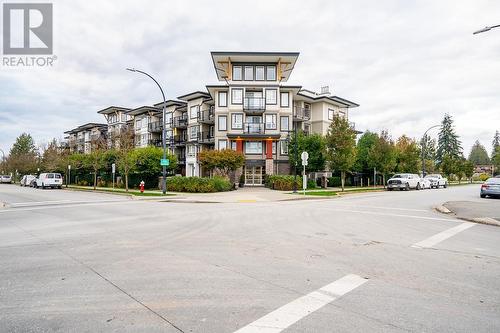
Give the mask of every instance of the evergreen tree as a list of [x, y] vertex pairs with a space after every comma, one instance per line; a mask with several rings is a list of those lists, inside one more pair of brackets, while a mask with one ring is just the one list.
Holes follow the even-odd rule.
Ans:
[[492, 143], [492, 153], [491, 155], [492, 159], [493, 159], [497, 151], [497, 147], [500, 147], [500, 132], [497, 130], [495, 133]]
[[442, 122], [438, 140], [438, 145], [436, 153], [436, 159], [439, 165], [445, 156], [449, 156], [455, 159], [462, 158], [462, 149], [461, 142], [458, 136], [455, 132], [452, 118], [449, 114], [445, 114], [444, 118]]
[[10, 150], [9, 156], [7, 162], [8, 168], [10, 168], [11, 172], [15, 172], [16, 169], [19, 174], [24, 174], [33, 173], [37, 170], [38, 158], [38, 152], [35, 146], [34, 140], [31, 135], [26, 133], [22, 133], [16, 140]]
[[[431, 138], [428, 134], [425, 134], [420, 141], [420, 145], [421, 153], [422, 155], [422, 150], [424, 150], [423, 152], [425, 160], [425, 167], [426, 173], [431, 173], [435, 171], [436, 167], [436, 140]], [[422, 163], [421, 162], [420, 160], [420, 166]]]
[[468, 160], [474, 164], [475, 165], [485, 165], [490, 164], [490, 160], [486, 150], [484, 146], [477, 140], [476, 141], [472, 147], [469, 155]]

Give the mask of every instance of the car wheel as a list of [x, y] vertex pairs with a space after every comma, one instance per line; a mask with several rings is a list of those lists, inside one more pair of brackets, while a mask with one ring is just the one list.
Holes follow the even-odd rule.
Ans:
[[448, 187], [448, 183], [445, 183], [443, 186], [443, 188], [447, 188]]
[[481, 199], [482, 198], [486, 198], [486, 194], [480, 194]]
[[421, 188], [420, 183], [417, 183], [416, 190], [420, 190]]
[[44, 183], [42, 183], [41, 188], [44, 189], [45, 189]]
[[405, 190], [405, 191], [409, 191], [410, 189], [410, 187], [408, 183], [406, 183]]
[[393, 188], [387, 188], [388, 191], [393, 191]]

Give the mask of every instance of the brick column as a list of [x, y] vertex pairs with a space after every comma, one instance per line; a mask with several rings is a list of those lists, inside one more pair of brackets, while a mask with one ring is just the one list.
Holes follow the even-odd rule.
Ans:
[[240, 138], [236, 139], [236, 151], [242, 153], [243, 153], [243, 143], [242, 139], [238, 139]]
[[272, 150], [272, 146], [273, 140], [271, 139], [267, 139], [266, 142], [266, 156], [265, 165], [266, 173], [267, 175], [271, 175], [274, 174], [273, 161]]

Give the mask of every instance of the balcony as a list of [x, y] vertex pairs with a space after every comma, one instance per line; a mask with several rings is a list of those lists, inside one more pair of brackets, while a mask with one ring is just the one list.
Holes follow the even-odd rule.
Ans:
[[[152, 139], [148, 140], [148, 146], [162, 147], [162, 140], [160, 139]], [[167, 143], [168, 145], [168, 141], [167, 139]]]
[[184, 155], [178, 154], [176, 155], [177, 159], [179, 165], [184, 165], [186, 161], [186, 159]]
[[244, 100], [243, 106], [243, 110], [250, 114], [260, 114], [264, 112], [266, 108], [266, 105], [265, 98], [261, 97], [245, 97]]
[[186, 136], [184, 135], [174, 135], [176, 136], [172, 136], [170, 139], [171, 144], [179, 146], [180, 145], [185, 145], [186, 143]]
[[148, 124], [148, 128], [149, 132], [161, 132], [163, 128], [163, 124], [162, 121], [156, 121]]
[[198, 135], [198, 141], [201, 143], [209, 144], [214, 143], [214, 137], [213, 133], [207, 132], [199, 132]]
[[184, 116], [178, 116], [173, 118], [172, 121], [172, 127], [177, 128], [187, 128], [188, 118], [187, 120], [187, 115], [182, 115]]
[[214, 111], [211, 107], [209, 110], [200, 111], [198, 115], [198, 120], [200, 123], [213, 124], [214, 122]]
[[309, 109], [295, 107], [293, 116], [294, 120], [299, 121], [306, 121], [310, 120], [311, 116], [311, 110]]
[[246, 134], [265, 134], [265, 124], [263, 123], [244, 123], [243, 126], [243, 133]]

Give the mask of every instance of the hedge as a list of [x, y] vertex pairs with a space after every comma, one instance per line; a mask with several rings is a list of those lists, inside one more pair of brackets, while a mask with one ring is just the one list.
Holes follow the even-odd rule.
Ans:
[[175, 176], [167, 178], [167, 190], [177, 192], [204, 193], [217, 192], [228, 191], [232, 189], [232, 185], [227, 179], [220, 177], [207, 178], [205, 177], [191, 177]]
[[[266, 187], [276, 190], [281, 190], [286, 191], [293, 190], [294, 178], [294, 176], [288, 175], [270, 175], [266, 177]], [[302, 178], [301, 176], [297, 176], [297, 189], [301, 189], [302, 187]]]

